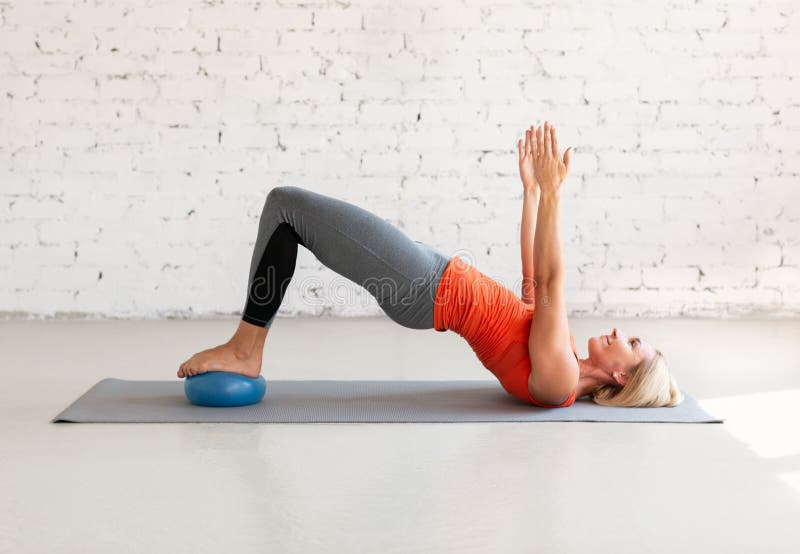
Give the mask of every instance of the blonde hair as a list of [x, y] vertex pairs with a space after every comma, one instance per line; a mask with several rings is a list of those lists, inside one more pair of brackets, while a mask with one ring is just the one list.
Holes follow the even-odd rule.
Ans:
[[669, 369], [662, 351], [656, 350], [656, 354], [652, 359], [643, 361], [631, 370], [630, 376], [625, 385], [621, 386], [609, 384], [601, 386], [589, 395], [596, 404], [607, 406], [626, 407], [672, 407], [681, 403], [684, 397]]

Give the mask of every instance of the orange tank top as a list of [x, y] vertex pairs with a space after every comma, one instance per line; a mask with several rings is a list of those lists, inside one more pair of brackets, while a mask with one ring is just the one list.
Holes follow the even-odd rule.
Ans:
[[[525, 303], [510, 290], [481, 272], [455, 255], [449, 261], [437, 286], [434, 305], [434, 327], [436, 331], [451, 330], [465, 338], [485, 368], [494, 374], [507, 392], [525, 402], [546, 408], [570, 406], [575, 402], [576, 388], [563, 403], [555, 405], [538, 402], [529, 392], [528, 381], [531, 370], [528, 344], [535, 305]], [[578, 357], [573, 336], [570, 331], [571, 346], [577, 361]]]

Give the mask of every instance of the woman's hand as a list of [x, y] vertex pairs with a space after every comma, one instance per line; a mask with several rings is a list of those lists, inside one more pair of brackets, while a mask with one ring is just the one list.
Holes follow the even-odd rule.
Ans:
[[534, 126], [533, 125], [526, 131], [524, 145], [522, 139], [518, 139], [519, 163], [519, 170], [525, 192], [538, 192], [539, 187], [534, 174], [532, 145], [533, 141]]
[[543, 193], [558, 193], [570, 170], [571, 154], [572, 147], [569, 147], [561, 158], [556, 137], [555, 128], [546, 121], [543, 125], [535, 130], [535, 137], [532, 141], [533, 161], [533, 171], [536, 179]]

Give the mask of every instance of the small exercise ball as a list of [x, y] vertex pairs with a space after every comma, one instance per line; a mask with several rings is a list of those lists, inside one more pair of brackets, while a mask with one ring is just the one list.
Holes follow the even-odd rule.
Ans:
[[189, 401], [193, 404], [201, 406], [218, 407], [231, 407], [248, 405], [258, 403], [264, 397], [266, 389], [266, 383], [263, 377], [252, 378], [235, 373], [219, 371], [213, 371], [185, 378], [184, 391]]

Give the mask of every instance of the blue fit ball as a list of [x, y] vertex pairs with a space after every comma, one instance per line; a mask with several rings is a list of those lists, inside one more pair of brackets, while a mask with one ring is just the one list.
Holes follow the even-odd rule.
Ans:
[[200, 406], [223, 407], [243, 406], [258, 403], [264, 397], [266, 390], [266, 383], [263, 377], [252, 378], [231, 372], [213, 371], [185, 378], [184, 387], [185, 394], [191, 403]]

